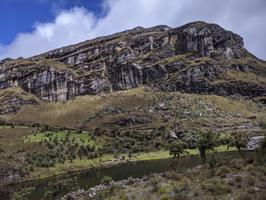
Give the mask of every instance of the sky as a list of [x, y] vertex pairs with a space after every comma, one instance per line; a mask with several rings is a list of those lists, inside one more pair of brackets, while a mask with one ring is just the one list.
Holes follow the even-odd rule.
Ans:
[[53, 49], [101, 36], [110, 34], [139, 26], [148, 27], [163, 24], [173, 27], [177, 27], [192, 21], [204, 21], [217, 24], [240, 35], [244, 38], [245, 46], [248, 50], [259, 58], [266, 60], [266, 0], [0, 0], [0, 59], [8, 57], [14, 58], [21, 57], [29, 57]]

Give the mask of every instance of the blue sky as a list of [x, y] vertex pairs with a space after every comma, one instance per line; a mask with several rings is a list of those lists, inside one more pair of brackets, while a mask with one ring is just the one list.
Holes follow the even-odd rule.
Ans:
[[53, 20], [60, 10], [65, 9], [70, 9], [74, 7], [84, 7], [93, 12], [98, 16], [101, 14], [101, 0], [48, 0], [0, 0], [0, 19], [5, 19], [1, 21], [1, 27], [0, 43], [6, 45], [12, 42], [18, 33], [25, 32], [29, 32], [33, 31], [35, 22], [49, 22]]
[[49, 50], [76, 43], [96, 37], [110, 34], [139, 26], [148, 27], [163, 24], [173, 27], [176, 27], [192, 21], [204, 21], [217, 24], [240, 35], [244, 38], [245, 47], [259, 58], [266, 59], [266, 28], [265, 24], [266, 14], [266, 0], [161, 0], [0, 0], [0, 59], [8, 57], [14, 58], [22, 56], [27, 57], [33, 56]]

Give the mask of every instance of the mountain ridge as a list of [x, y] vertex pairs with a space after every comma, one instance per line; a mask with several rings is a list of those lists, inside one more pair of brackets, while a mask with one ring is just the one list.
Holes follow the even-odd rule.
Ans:
[[97, 94], [134, 88], [144, 85], [158, 90], [169, 91], [181, 91], [185, 92], [224, 95], [240, 95], [249, 97], [266, 96], [266, 65], [264, 61], [258, 59], [244, 48], [243, 38], [232, 32], [224, 29], [218, 25], [199, 21], [189, 23], [179, 27], [173, 28], [163, 25], [147, 28], [138, 27], [108, 36], [101, 37], [60, 48], [26, 59], [20, 59], [3, 62], [0, 66], [0, 89], [18, 86], [27, 92], [33, 94], [43, 100], [52, 101], [68, 100], [81, 95]]

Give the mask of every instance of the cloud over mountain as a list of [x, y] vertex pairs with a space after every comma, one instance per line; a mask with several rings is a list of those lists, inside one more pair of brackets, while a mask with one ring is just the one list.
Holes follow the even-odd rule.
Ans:
[[34, 30], [29, 33], [19, 33], [12, 43], [6, 46], [0, 45], [0, 58], [21, 56], [28, 57], [55, 48], [89, 39], [95, 37], [109, 34], [138, 26], [142, 26], [146, 27], [155, 25], [164, 24], [171, 26], [179, 26], [187, 22], [199, 20], [216, 23], [241, 35], [245, 40], [245, 46], [258, 57], [266, 59], [266, 42], [265, 38], [266, 32], [265, 22], [266, 14], [266, 2], [263, 0], [256, 0], [252, 1], [246, 0], [227, 0], [223, 1], [213, 0], [144, 0], [136, 0], [132, 1], [128, 0], [104, 0], [102, 4], [104, 15], [100, 17], [95, 16], [92, 12], [82, 7], [76, 7], [69, 10], [61, 10], [53, 21], [48, 23], [37, 22], [34, 26]]

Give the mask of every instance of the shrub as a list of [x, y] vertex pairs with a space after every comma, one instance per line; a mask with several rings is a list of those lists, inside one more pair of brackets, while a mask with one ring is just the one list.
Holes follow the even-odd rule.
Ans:
[[108, 196], [108, 191], [104, 190], [101, 190], [97, 191], [97, 192], [95, 196], [95, 200], [101, 200]]
[[161, 194], [165, 194], [169, 193], [170, 190], [169, 189], [171, 186], [170, 185], [165, 183], [162, 183], [158, 185], [159, 188], [158, 193]]
[[231, 167], [237, 169], [237, 170], [241, 170], [243, 165], [244, 165], [243, 161], [238, 159], [235, 159], [231, 161]]
[[252, 199], [251, 195], [250, 195], [246, 193], [241, 195], [240, 194], [239, 200], [251, 200]]
[[202, 187], [203, 190], [205, 190], [210, 193], [214, 195], [221, 195], [225, 194], [230, 193], [232, 192], [230, 187], [228, 185], [221, 181], [212, 181], [208, 183], [203, 183], [201, 187]]
[[263, 176], [259, 176], [259, 180], [263, 182], [265, 182], [265, 177]]
[[180, 174], [175, 171], [170, 171], [165, 173], [165, 177], [171, 180], [173, 180], [180, 181], [182, 177]]
[[158, 192], [159, 188], [160, 178], [158, 175], [154, 175], [149, 179], [149, 183], [152, 187], [153, 192]]
[[101, 180], [101, 182], [100, 180], [101, 184], [107, 184], [105, 185], [109, 184], [112, 180], [112, 177], [108, 176], [104, 176]]
[[236, 176], [235, 179], [236, 182], [240, 183], [242, 181], [242, 177], [240, 176]]
[[257, 200], [266, 200], [266, 191], [264, 190], [265, 191], [261, 191], [258, 195]]
[[256, 192], [254, 188], [253, 187], [249, 187], [251, 188], [248, 188], [247, 192], [250, 194], [255, 194]]
[[165, 194], [163, 195], [162, 195], [161, 199], [164, 200], [169, 200], [169, 195]]
[[13, 193], [10, 199], [13, 200], [27, 200], [30, 195], [34, 190], [36, 188], [32, 187], [28, 187], [30, 188], [25, 188]]
[[246, 178], [246, 180], [247, 184], [251, 186], [254, 186], [255, 182], [254, 184], [254, 180], [253, 177], [249, 176]]
[[223, 179], [226, 175], [227, 174], [230, 172], [230, 168], [226, 166], [221, 166], [217, 171], [216, 175], [222, 177]]
[[127, 180], [127, 185], [131, 185], [134, 184], [134, 179], [131, 177], [130, 176]]
[[233, 180], [229, 180], [228, 183], [228, 185], [233, 186], [235, 185], [235, 182]]

